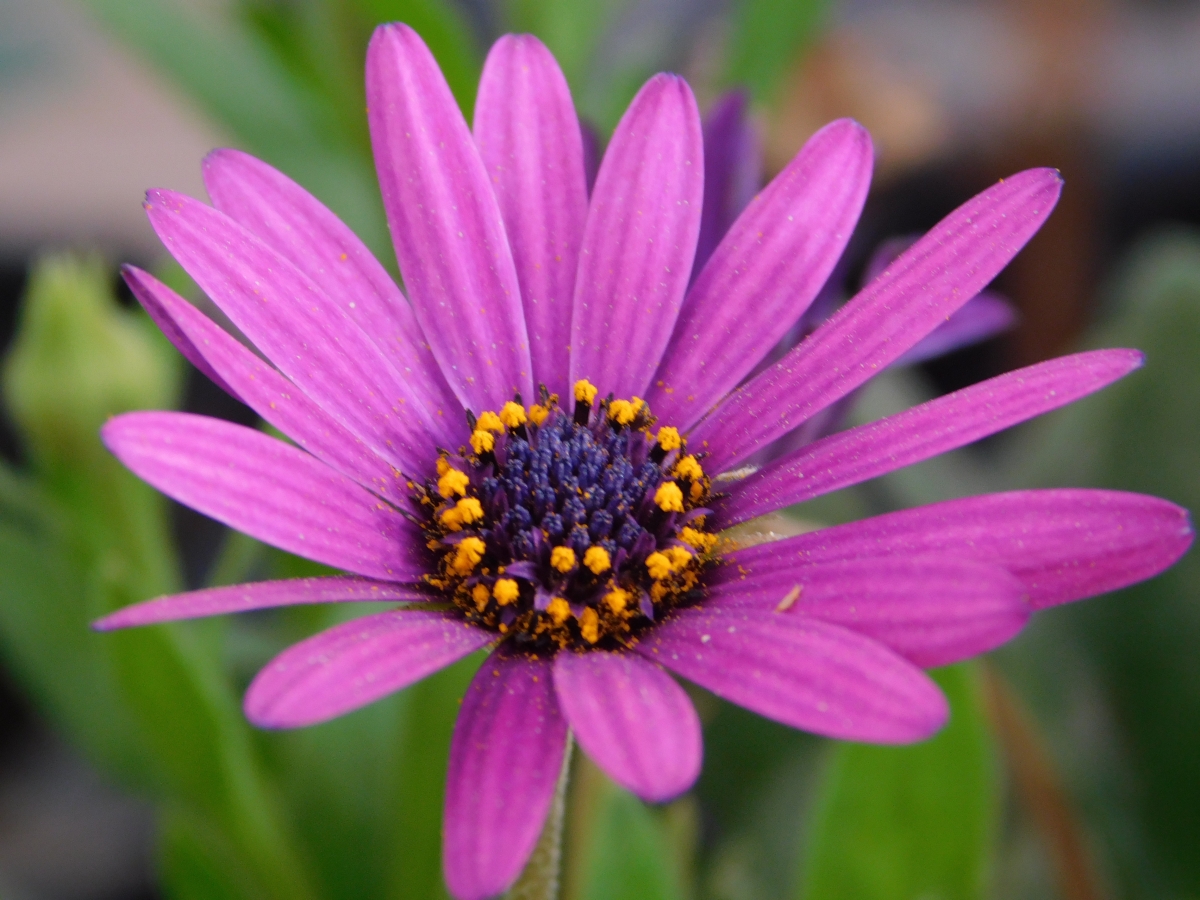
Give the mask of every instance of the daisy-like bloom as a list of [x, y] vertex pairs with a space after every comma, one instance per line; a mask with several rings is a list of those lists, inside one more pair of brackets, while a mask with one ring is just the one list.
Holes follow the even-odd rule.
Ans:
[[968, 658], [1012, 638], [1035, 610], [1128, 585], [1170, 566], [1192, 541], [1186, 511], [1150, 496], [1086, 490], [1029, 491], [961, 499], [739, 549], [721, 533], [754, 517], [964, 445], [1096, 390], [1141, 365], [1137, 351], [1113, 349], [1060, 358], [979, 384], [878, 422], [824, 437], [751, 472], [743, 463], [883, 370], [981, 291], [1048, 216], [1061, 188], [1055, 171], [1025, 171], [990, 188], [946, 218], [776, 364], [748, 376], [815, 298], [842, 252], [867, 194], [873, 151], [863, 128], [847, 120], [823, 128], [737, 218], [692, 282], [704, 187], [703, 134], [694, 98], [682, 79], [662, 74], [647, 82], [616, 129], [588, 198], [579, 125], [561, 71], [533, 37], [504, 37], [489, 53], [470, 131], [424, 43], [409, 28], [393, 24], [374, 34], [367, 61], [368, 116], [382, 191], [407, 298], [343, 223], [287, 177], [245, 154], [217, 150], [203, 166], [212, 206], [166, 190], [150, 191], [145, 209], [166, 247], [263, 356], [256, 355], [144, 271], [125, 270], [132, 291], [189, 360], [294, 442], [214, 419], [173, 412], [132, 412], [106, 424], [104, 441], [132, 471], [174, 498], [257, 538], [350, 574], [195, 591], [128, 607], [97, 623], [103, 629], [292, 604], [378, 600], [389, 609], [330, 629], [286, 650], [258, 674], [244, 700], [249, 719], [270, 729], [314, 724], [362, 706], [484, 647], [492, 650], [464, 697], [452, 742], [445, 806], [445, 880], [460, 900], [495, 896], [514, 880], [534, 847], [561, 769], [567, 732], [612, 779], [651, 802], [687, 791], [701, 767], [701, 733], [694, 707], [668, 670], [780, 723], [837, 738], [888, 743], [921, 740], [946, 722], [947, 703], [922, 669]]

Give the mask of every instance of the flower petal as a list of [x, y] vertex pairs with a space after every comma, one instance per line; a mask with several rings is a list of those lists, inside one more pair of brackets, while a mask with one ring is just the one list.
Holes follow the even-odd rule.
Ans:
[[804, 313], [822, 288], [843, 251], [860, 214], [870, 183], [873, 155], [869, 134], [858, 123], [845, 119], [830, 124], [814, 135], [781, 173], [752, 202], [733, 225], [690, 290], [671, 341], [647, 398], [654, 413], [682, 430], [691, 427], [724, 395], [742, 380]]
[[93, 630], [102, 631], [231, 613], [296, 605], [338, 602], [425, 602], [431, 599], [429, 594], [421, 592], [412, 587], [389, 582], [342, 576], [331, 576], [250, 583], [192, 591], [157, 598], [128, 606], [93, 623]]
[[657, 666], [630, 653], [594, 651], [584, 653], [560, 652], [555, 659], [554, 678], [558, 701], [580, 746], [614, 781], [649, 802], [664, 802], [681, 794], [693, 785], [700, 771], [702, 756], [701, 725], [691, 702], [680, 686]]
[[748, 607], [780, 617], [810, 617], [844, 627], [875, 640], [922, 668], [945, 665], [981, 654], [1008, 641], [1023, 628], [1031, 614], [1020, 583], [999, 565], [938, 555], [921, 557], [893, 556], [811, 565], [791, 558], [765, 557], [752, 567], [740, 564], [720, 567], [711, 581], [705, 602], [706, 606]]
[[1141, 366], [1144, 357], [1139, 351], [1118, 349], [1082, 353], [1055, 359], [993, 378], [867, 425], [843, 431], [817, 441], [730, 486], [727, 497], [715, 503], [723, 527], [869, 479], [968, 444], [1016, 424], [1072, 402], [1111, 383]]
[[998, 295], [984, 291], [972, 299], [903, 355], [894, 361], [893, 366], [905, 366], [914, 365], [990, 339], [1015, 327], [1018, 317], [1016, 310], [1009, 302]]
[[237, 150], [221, 149], [211, 152], [203, 164], [204, 183], [214, 206], [247, 228], [304, 273], [365, 332], [418, 394], [427, 398], [432, 409], [454, 423], [462, 419], [462, 408], [444, 380], [410, 307], [394, 281], [362, 241], [322, 203], [281, 172], [250, 155]]
[[498, 200], [520, 285], [535, 384], [545, 384], [552, 393], [568, 396], [570, 321], [575, 279], [588, 201], [581, 129], [565, 78], [549, 50], [533, 35], [505, 35], [494, 44], [485, 63], [475, 107], [474, 136]]
[[244, 709], [248, 719], [262, 728], [293, 728], [316, 724], [353, 711], [413, 683], [489, 644], [495, 635], [464, 622], [455, 612], [416, 610], [391, 610], [341, 624], [296, 644], [279, 654], [258, 673], [245, 694]]
[[1037, 230], [1053, 208], [1062, 187], [1056, 170], [1038, 169], [1021, 172], [974, 197], [943, 220], [782, 360], [731, 394], [693, 430], [690, 440], [693, 449], [706, 449], [711, 455], [705, 467], [717, 473], [732, 467], [775, 438], [791, 430], [886, 367], [986, 286]]
[[998, 563], [1020, 580], [1034, 610], [1105, 593], [1154, 576], [1170, 566], [1191, 546], [1193, 532], [1186, 509], [1148, 495], [1102, 490], [1062, 489], [1009, 492], [959, 499], [870, 518], [731, 553], [727, 557], [735, 566], [784, 565], [788, 559], [810, 564], [896, 554], [941, 554]]
[[678, 76], [658, 74], [645, 84], [621, 119], [601, 163], [588, 212], [575, 290], [571, 335], [570, 381], [586, 378], [598, 385], [602, 395], [612, 392], [621, 398], [645, 394], [670, 338], [690, 276], [702, 208], [703, 180], [703, 150], [699, 114], [689, 86]]
[[327, 412], [339, 420], [376, 453], [404, 472], [422, 472], [436, 452], [437, 441], [450, 442], [454, 435], [443, 418], [431, 417], [424, 398], [407, 385], [365, 333], [308, 278], [279, 254], [226, 215], [194, 199], [171, 191], [149, 191], [145, 206], [152, 225], [170, 252], [232, 321], [279, 368]]
[[172, 412], [136, 412], [114, 417], [101, 429], [105, 445], [136, 475], [185, 505], [272, 545], [307, 558], [359, 574], [391, 581], [416, 581], [427, 571], [420, 554], [424, 542], [418, 529], [387, 504], [302, 451], [248, 428], [208, 417]]
[[369, 123], [378, 176], [397, 257], [416, 317], [446, 378], [463, 405], [477, 412], [498, 408], [516, 392], [532, 397], [531, 363], [517, 276], [494, 191], [467, 126], [430, 51], [410, 27], [397, 23], [377, 28], [369, 45], [366, 72]]
[[370, 450], [347, 429], [323, 410], [301, 390], [179, 295], [147, 273], [132, 266], [123, 268], [124, 277], [134, 295], [172, 340], [185, 342], [207, 370], [236, 397], [302, 447], [335, 469], [395, 504], [407, 505], [409, 501], [405, 480], [397, 470]]
[[778, 615], [742, 607], [689, 607], [648, 633], [633, 649], [722, 697], [789, 726], [835, 738], [880, 743], [907, 743], [928, 737], [946, 722], [949, 707], [936, 685], [915, 666], [877, 642], [842, 627], [806, 617]]
[[568, 728], [554, 696], [551, 661], [510, 653], [502, 646], [483, 664], [466, 692], [454, 729], [448, 767], [444, 820], [443, 863], [445, 880], [451, 894], [459, 900], [482, 900], [501, 894], [516, 879], [534, 849], [553, 798], [563, 761]]

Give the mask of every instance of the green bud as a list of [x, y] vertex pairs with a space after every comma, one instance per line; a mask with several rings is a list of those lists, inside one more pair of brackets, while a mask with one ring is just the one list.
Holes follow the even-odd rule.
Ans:
[[97, 432], [110, 416], [134, 409], [175, 407], [183, 373], [177, 357], [146, 316], [121, 309], [112, 291], [109, 270], [101, 259], [62, 255], [47, 256], [33, 265], [16, 335], [2, 375], [5, 398], [36, 467], [52, 471], [85, 466], [103, 451]]

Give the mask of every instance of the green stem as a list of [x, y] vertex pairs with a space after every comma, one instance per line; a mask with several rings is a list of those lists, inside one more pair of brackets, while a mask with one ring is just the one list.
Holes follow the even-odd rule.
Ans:
[[565, 805], [574, 741], [568, 732], [562, 767], [549, 813], [538, 842], [522, 874], [505, 895], [506, 900], [557, 900], [559, 893], [563, 834], [565, 818]]

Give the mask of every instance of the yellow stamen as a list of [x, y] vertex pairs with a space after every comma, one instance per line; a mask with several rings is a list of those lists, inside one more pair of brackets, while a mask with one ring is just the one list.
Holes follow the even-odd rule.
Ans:
[[686, 455], [679, 460], [675, 466], [674, 473], [677, 478], [696, 481], [704, 477], [703, 469], [693, 455]]
[[519, 586], [517, 582], [512, 579], [503, 578], [496, 581], [493, 590], [493, 594], [498, 604], [502, 606], [508, 605], [516, 601], [519, 595]]
[[460, 521], [465, 524], [470, 524], [483, 518], [484, 514], [480, 501], [476, 498], [472, 497], [467, 497], [458, 501], [455, 507]]
[[593, 546], [588, 548], [584, 555], [584, 565], [595, 574], [599, 575], [611, 567], [611, 561], [609, 553], [605, 548], [598, 546]]
[[530, 407], [529, 412], [529, 419], [535, 425], [540, 426], [549, 415], [549, 407], [538, 404]]
[[471, 536], [466, 538], [457, 544], [455, 556], [451, 566], [458, 575], [469, 575], [481, 560], [486, 549], [486, 544], [481, 538]]
[[469, 441], [472, 448], [476, 454], [481, 454], [492, 451], [495, 445], [495, 435], [491, 432], [480, 429], [476, 429], [471, 435]]
[[621, 614], [626, 608], [630, 599], [630, 593], [622, 588], [616, 587], [604, 596], [605, 601], [614, 614]]
[[596, 643], [599, 639], [599, 617], [596, 611], [592, 608], [588, 607], [583, 612], [580, 618], [580, 631], [584, 639], [592, 644]]
[[447, 459], [442, 456], [438, 456], [436, 463], [436, 472], [439, 477], [445, 475], [451, 468], [451, 467]]
[[675, 571], [686, 567], [692, 558], [692, 554], [682, 547], [675, 546], [667, 549], [665, 553]]
[[446, 529], [451, 532], [456, 532], [461, 530], [462, 526], [461, 516], [457, 507], [450, 507], [442, 512], [439, 516], [439, 520]]
[[702, 499], [704, 492], [704, 485], [699, 481], [693, 481], [689, 490], [689, 495], [692, 502], [698, 502]]
[[524, 424], [527, 420], [526, 409], [512, 400], [504, 404], [499, 414], [499, 418], [505, 426], [511, 429], [515, 429]]
[[489, 591], [486, 585], [482, 584], [477, 584], [472, 590], [472, 597], [479, 612], [483, 612], [489, 600]]
[[504, 431], [504, 425], [500, 417], [495, 412], [489, 411], [484, 411], [478, 418], [475, 426], [477, 430], [492, 431], [490, 432], [501, 433]]
[[630, 424], [636, 417], [636, 412], [632, 403], [626, 400], [618, 399], [613, 401], [609, 404], [608, 411], [608, 417], [613, 421], [622, 426]]
[[598, 388], [586, 379], [582, 379], [574, 383], [574, 394], [575, 400], [589, 405], [593, 403], [598, 392]]
[[438, 490], [440, 495], [447, 499], [455, 495], [465, 496], [466, 488], [470, 481], [469, 477], [461, 471], [450, 468], [438, 480]]
[[681, 531], [679, 537], [685, 542], [700, 552], [708, 552], [717, 543], [717, 536], [705, 533], [693, 528], [685, 526]]
[[668, 451], [680, 448], [682, 445], [682, 439], [677, 429], [669, 426], [665, 426], [659, 429], [657, 437], [657, 442], [664, 450]]
[[683, 512], [683, 493], [674, 481], [669, 481], [661, 484], [655, 492], [654, 501], [659, 508], [667, 512]]
[[550, 602], [546, 611], [556, 625], [562, 625], [572, 614], [569, 605], [566, 600], [561, 597], [555, 597]]
[[657, 551], [648, 555], [645, 561], [648, 571], [651, 577], [656, 580], [660, 580], [669, 577], [673, 570], [672, 564], [669, 558], [662, 553]]
[[552, 567], [558, 571], [564, 573], [571, 571], [576, 565], [576, 556], [574, 551], [568, 547], [559, 546], [552, 549], [550, 561]]

